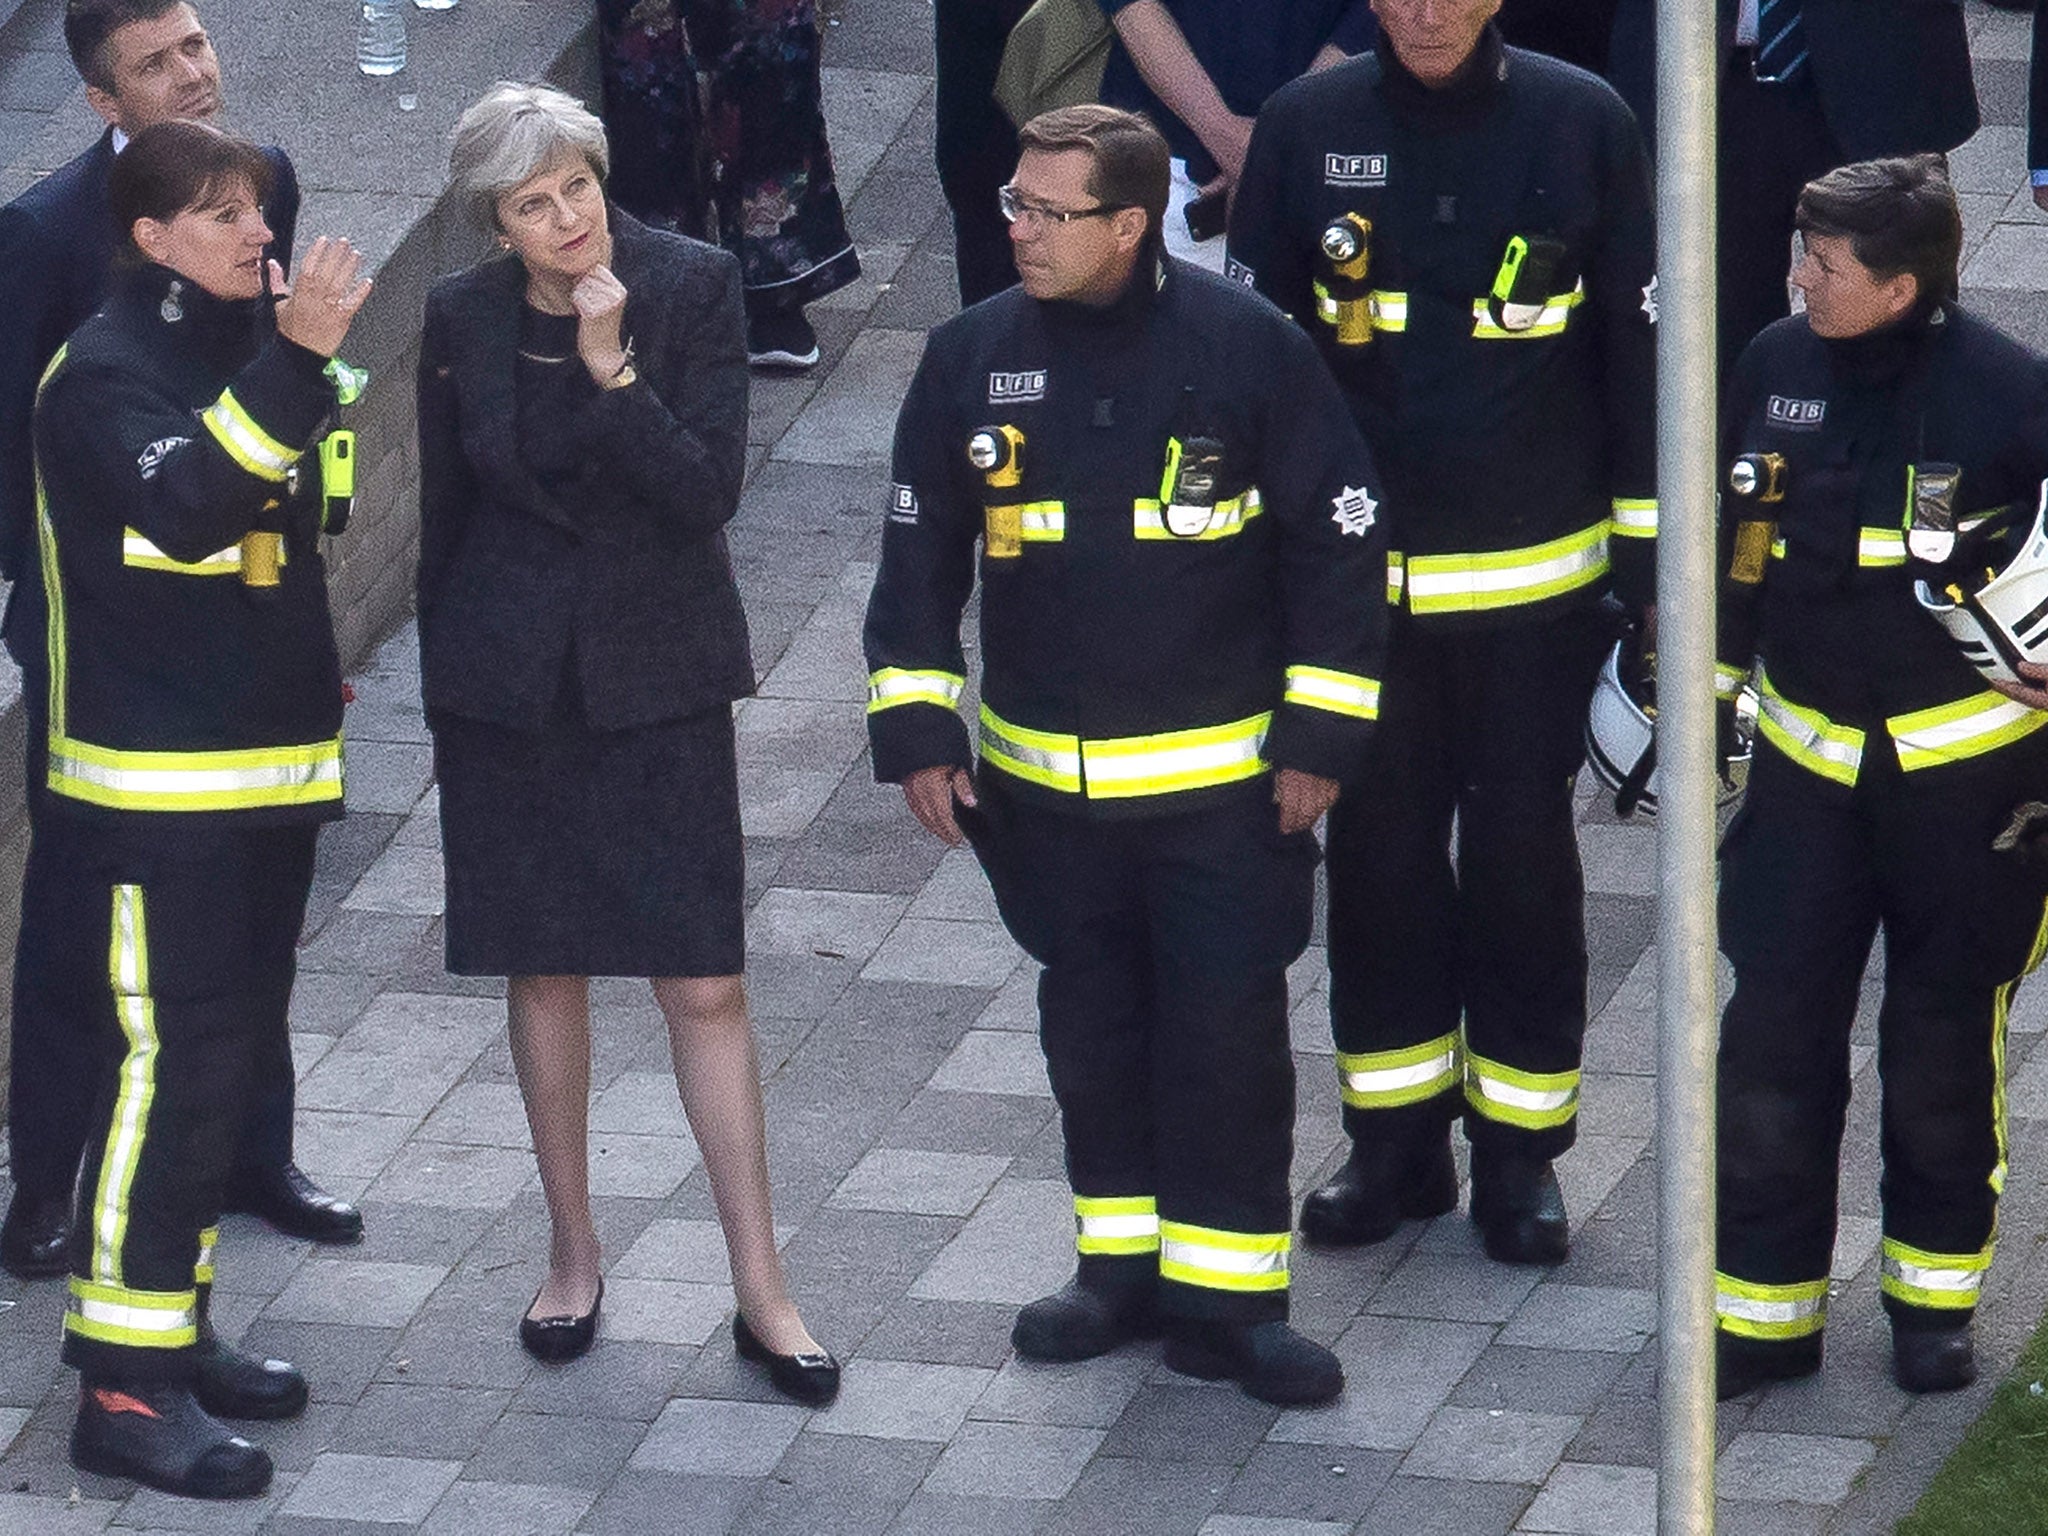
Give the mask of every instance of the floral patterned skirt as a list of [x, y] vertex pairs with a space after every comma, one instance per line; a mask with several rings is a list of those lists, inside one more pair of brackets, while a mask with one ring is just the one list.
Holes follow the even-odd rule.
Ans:
[[609, 191], [619, 206], [652, 225], [715, 242], [739, 255], [750, 313], [798, 308], [855, 280], [860, 270], [837, 188], [821, 104], [819, 34], [813, 0], [598, 0], [605, 117], [613, 163]]

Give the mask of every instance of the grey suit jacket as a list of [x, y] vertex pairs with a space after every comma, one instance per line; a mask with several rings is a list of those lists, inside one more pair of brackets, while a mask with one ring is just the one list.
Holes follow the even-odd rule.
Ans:
[[628, 291], [624, 329], [634, 342], [639, 384], [595, 394], [573, 423], [585, 446], [582, 475], [573, 495], [552, 495], [523, 467], [516, 438], [516, 353], [526, 269], [513, 257], [495, 257], [437, 283], [428, 298], [419, 373], [422, 517], [418, 597], [423, 695], [428, 708], [531, 732], [540, 729], [558, 692], [572, 646], [587, 721], [602, 730], [679, 718], [753, 692], [746, 623], [721, 530], [737, 509], [744, 469], [747, 387], [740, 271], [737, 259], [715, 247], [647, 228], [613, 208], [613, 270]]

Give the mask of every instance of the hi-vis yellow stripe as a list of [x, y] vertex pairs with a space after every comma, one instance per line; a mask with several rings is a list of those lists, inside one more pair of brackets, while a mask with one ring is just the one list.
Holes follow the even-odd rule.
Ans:
[[1337, 670], [1303, 665], [1291, 665], [1286, 670], [1285, 702], [1323, 710], [1360, 719], [1375, 720], [1379, 714], [1380, 684], [1374, 679]]
[[1134, 502], [1133, 536], [1141, 541], [1194, 542], [1212, 541], [1232, 537], [1242, 532], [1245, 526], [1262, 513], [1262, 498], [1254, 486], [1242, 495], [1221, 501], [1210, 509], [1207, 524], [1195, 533], [1179, 534], [1169, 528], [1160, 502], [1155, 499], [1141, 499]]
[[1537, 546], [1476, 554], [1408, 555], [1404, 563], [1409, 610], [1418, 614], [1484, 611], [1537, 602], [1581, 588], [1602, 578], [1610, 568], [1608, 541], [1610, 522], [1606, 519], [1583, 530]]
[[1393, 1051], [1355, 1054], [1339, 1053], [1336, 1058], [1342, 1102], [1348, 1107], [1361, 1110], [1390, 1109], [1424, 1101], [1457, 1088], [1460, 1075], [1460, 1036], [1454, 1032], [1419, 1045]]
[[1829, 780], [1853, 787], [1859, 774], [1865, 734], [1859, 729], [1838, 724], [1819, 711], [1795, 704], [1777, 691], [1761, 667], [1757, 674], [1759, 699], [1758, 728], [1763, 738], [1801, 766]]
[[[133, 528], [124, 528], [122, 565], [194, 576], [238, 575], [243, 568], [243, 551], [240, 541], [195, 562], [181, 562], [167, 555], [150, 540]], [[279, 563], [283, 564], [289, 555], [281, 542], [278, 548]]]
[[1768, 1341], [1783, 1341], [1820, 1333], [1825, 1326], [1828, 1282], [1827, 1278], [1784, 1285], [1769, 1285], [1746, 1281], [1719, 1271], [1715, 1272], [1717, 1325], [1721, 1330], [1734, 1335]]
[[1994, 1244], [1989, 1243], [1973, 1254], [1941, 1254], [1924, 1251], [1886, 1236], [1882, 1246], [1880, 1286], [1883, 1293], [1909, 1305], [1936, 1310], [1966, 1310], [1978, 1304], [1985, 1272], [1993, 1259]]
[[1488, 340], [1510, 340], [1533, 339], [1557, 335], [1565, 330], [1572, 310], [1584, 300], [1584, 290], [1582, 281], [1571, 293], [1550, 296], [1531, 325], [1518, 329], [1505, 328], [1496, 323], [1492, 315], [1489, 300], [1484, 298], [1473, 300], [1474, 338]]
[[202, 1230], [199, 1237], [199, 1249], [195, 1263], [194, 1280], [196, 1285], [211, 1285], [215, 1279], [215, 1254], [221, 1229], [216, 1225]]
[[1075, 1196], [1077, 1251], [1082, 1254], [1109, 1255], [1155, 1254], [1160, 1249], [1160, 1227], [1155, 1198], [1148, 1196], [1113, 1197]]
[[1268, 767], [1260, 753], [1271, 718], [1270, 712], [1222, 725], [1136, 737], [1083, 740], [1071, 735], [1035, 731], [1004, 720], [984, 703], [980, 713], [980, 742], [983, 760], [1023, 780], [1066, 793], [1085, 793], [1091, 799], [1132, 798], [1215, 786], [1254, 777]]
[[1658, 528], [1658, 502], [1654, 498], [1648, 499], [1617, 498], [1612, 501], [1612, 532], [1619, 537], [1650, 539], [1656, 538]]
[[156, 1070], [160, 1050], [150, 978], [147, 924], [143, 888], [127, 883], [111, 887], [108, 977], [117, 1020], [128, 1046], [118, 1071], [116, 1096], [92, 1206], [91, 1272], [102, 1285], [120, 1287], [124, 1277], [122, 1254], [127, 1232], [131, 1191], [147, 1135], [156, 1086]]
[[1467, 1045], [1465, 1093], [1468, 1104], [1484, 1118], [1530, 1130], [1549, 1129], [1568, 1124], [1576, 1114], [1580, 1083], [1579, 1071], [1542, 1074], [1522, 1071], [1471, 1053]]
[[1901, 768], [1909, 772], [1978, 756], [2022, 739], [2048, 724], [2048, 714], [1988, 690], [1951, 704], [1888, 718], [1885, 724], [1894, 742]]
[[[1406, 331], [1408, 315], [1409, 295], [1401, 291], [1373, 290], [1365, 296], [1371, 328], [1377, 331], [1397, 333]], [[1339, 322], [1340, 305], [1321, 281], [1312, 284], [1318, 316], [1324, 323], [1334, 326]]]
[[[34, 466], [38, 548], [46, 601], [46, 652], [48, 671], [48, 712], [51, 732], [59, 732], [64, 728], [68, 675], [65, 606], [54, 526], [50, 518], [42, 468], [39, 460]], [[68, 343], [60, 348], [44, 371], [38, 385], [37, 398], [62, 365], [68, 353]]]
[[956, 707], [965, 687], [965, 676], [944, 671], [881, 668], [870, 675], [868, 714], [915, 703], [927, 703], [949, 710]]
[[201, 421], [218, 444], [244, 470], [266, 481], [282, 482], [302, 453], [270, 436], [253, 418], [235, 397], [231, 389], [226, 389], [201, 415]]
[[302, 806], [339, 801], [343, 798], [343, 751], [341, 737], [295, 746], [217, 751], [133, 751], [101, 747], [62, 736], [53, 720], [49, 746], [49, 789], [67, 797], [121, 811], [190, 812]]
[[1291, 1238], [1289, 1234], [1243, 1234], [1167, 1221], [1161, 1223], [1160, 1278], [1203, 1288], [1236, 1292], [1264, 1292], [1285, 1290], [1289, 1282], [1288, 1258]]
[[72, 1277], [64, 1324], [65, 1332], [102, 1343], [131, 1348], [169, 1350], [191, 1347], [197, 1342], [197, 1300], [195, 1291], [148, 1292]]

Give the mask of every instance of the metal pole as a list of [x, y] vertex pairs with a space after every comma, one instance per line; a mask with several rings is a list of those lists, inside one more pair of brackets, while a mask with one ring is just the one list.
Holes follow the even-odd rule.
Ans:
[[1659, 305], [1658, 385], [1659, 521], [1658, 560], [1659, 991], [1658, 1124], [1660, 1256], [1660, 1447], [1658, 1501], [1659, 1536], [1712, 1536], [1715, 1415], [1713, 1329], [1715, 1106], [1715, 728], [1713, 703], [1717, 457], [1716, 178], [1719, 7], [1710, 0], [1657, 0]]

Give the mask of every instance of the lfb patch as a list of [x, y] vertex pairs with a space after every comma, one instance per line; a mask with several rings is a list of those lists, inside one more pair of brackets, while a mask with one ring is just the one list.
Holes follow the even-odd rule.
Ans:
[[895, 483], [891, 485], [890, 504], [887, 516], [889, 521], [902, 524], [915, 525], [919, 519], [919, 503], [913, 487], [902, 483]]
[[1325, 185], [1345, 187], [1383, 187], [1387, 184], [1388, 156], [1384, 154], [1350, 154], [1326, 153], [1324, 175]]
[[1008, 404], [1041, 400], [1045, 396], [1048, 375], [1046, 369], [1011, 372], [992, 372], [989, 376], [989, 404]]
[[1794, 430], [1817, 430], [1822, 427], [1827, 401], [1795, 399], [1773, 394], [1768, 399], [1766, 409], [1767, 418], [1775, 425]]

